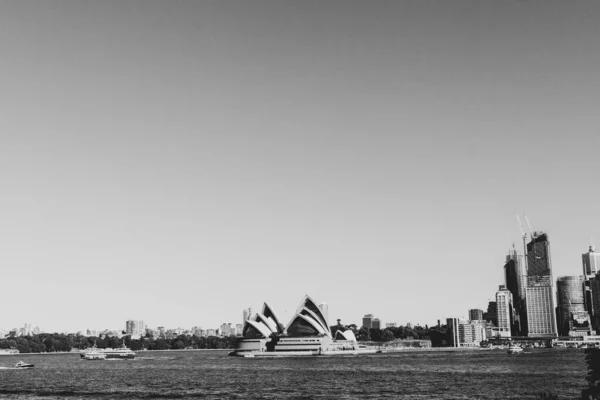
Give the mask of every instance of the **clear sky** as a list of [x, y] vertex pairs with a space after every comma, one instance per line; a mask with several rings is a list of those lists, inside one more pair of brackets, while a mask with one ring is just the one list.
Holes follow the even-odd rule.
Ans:
[[554, 276], [581, 274], [581, 257], [593, 236], [600, 248], [600, 2], [594, 1], [184, 1], [0, 1], [0, 260], [3, 307], [0, 330], [29, 323], [50, 331], [125, 327], [126, 319], [143, 319], [151, 326], [216, 328], [223, 322], [241, 323], [243, 307], [258, 309], [267, 300], [286, 323], [305, 293], [329, 305], [331, 318], [352, 324], [369, 312], [386, 322], [434, 324], [438, 318], [466, 317], [469, 308], [485, 308], [503, 280], [504, 257], [513, 242], [522, 250], [515, 213], [525, 211], [534, 228], [549, 232]]

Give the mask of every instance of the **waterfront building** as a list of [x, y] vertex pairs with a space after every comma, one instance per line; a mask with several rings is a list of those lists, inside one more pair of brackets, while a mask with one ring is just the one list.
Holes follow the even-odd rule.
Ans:
[[[480, 309], [470, 309], [469, 312], [469, 320], [477, 321], [478, 320], [484, 320], [483, 315], [483, 311]], [[439, 325], [439, 319], [438, 321], [438, 327]]]
[[456, 318], [447, 318], [447, 332], [450, 346], [455, 347], [479, 347], [481, 342], [487, 339], [485, 328], [486, 325], [484, 321], [478, 320], [475, 321], [463, 320]]
[[365, 314], [363, 318], [363, 321], [362, 326], [368, 329], [372, 328], [372, 326], [373, 314]]
[[[581, 322], [585, 324], [588, 318], [582, 318], [582, 313], [586, 313], [585, 300], [585, 276], [563, 276], [558, 278], [556, 283], [557, 297], [557, 311], [556, 309], [558, 334], [561, 336], [579, 336], [576, 332], [588, 331], [592, 328], [589, 324], [586, 329], [581, 329], [581, 325], [577, 320]], [[573, 316], [578, 319], [573, 321]], [[582, 319], [587, 319], [584, 323]]]
[[550, 252], [550, 244], [548, 235], [543, 232], [534, 232], [531, 240], [527, 245], [527, 263], [528, 267], [527, 274], [526, 303], [528, 337], [540, 337], [557, 336], [557, 332], [553, 291], [552, 270]]
[[513, 303], [512, 293], [507, 289], [505, 285], [500, 285], [499, 289], [496, 293], [497, 315], [497, 319], [498, 335], [501, 337], [511, 337], [512, 319], [512, 301]]
[[513, 313], [511, 327], [511, 334], [514, 336], [525, 336], [527, 332], [526, 327], [526, 303], [525, 301], [527, 282], [526, 270], [524, 264], [523, 257], [519, 255], [515, 249], [513, 248], [506, 257], [506, 261], [504, 267], [505, 284], [507, 289], [512, 293], [512, 307]]

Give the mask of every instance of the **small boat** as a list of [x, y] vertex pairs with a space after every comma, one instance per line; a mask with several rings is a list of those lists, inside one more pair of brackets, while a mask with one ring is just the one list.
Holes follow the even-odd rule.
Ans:
[[247, 353], [243, 355], [245, 356], [243, 357], [248, 358], [253, 358], [256, 356], [252, 353]]
[[510, 345], [507, 351], [508, 354], [518, 354], [523, 352], [523, 348], [517, 345]]
[[33, 368], [34, 366], [34, 364], [24, 363], [26, 362], [20, 361], [19, 362], [15, 364], [13, 368], [18, 369], [26, 369]]

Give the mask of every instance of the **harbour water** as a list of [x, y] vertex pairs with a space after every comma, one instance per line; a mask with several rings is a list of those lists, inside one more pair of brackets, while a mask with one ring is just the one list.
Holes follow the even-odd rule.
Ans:
[[140, 352], [135, 360], [91, 361], [82, 360], [78, 354], [56, 354], [0, 356], [0, 367], [8, 367], [20, 360], [35, 364], [35, 368], [30, 370], [15, 370], [0, 368], [0, 399], [167, 399], [190, 398], [217, 399], [382, 399], [534, 399], [540, 391], [551, 391], [559, 395], [561, 399], [577, 399], [585, 385], [586, 366], [584, 351], [574, 349], [527, 349], [523, 354], [509, 356], [505, 350], [489, 350], [450, 352], [412, 352], [356, 356], [262, 359], [227, 357], [227, 351], [176, 351]]

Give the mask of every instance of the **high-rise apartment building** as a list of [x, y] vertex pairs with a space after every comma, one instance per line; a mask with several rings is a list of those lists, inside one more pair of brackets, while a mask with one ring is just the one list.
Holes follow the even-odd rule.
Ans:
[[144, 321], [140, 320], [141, 321], [129, 320], [127, 321], [126, 322], [126, 334], [131, 336], [133, 338], [137, 337], [138, 338], [144, 335], [145, 333], [146, 327]]
[[480, 309], [470, 309], [469, 312], [469, 320], [475, 321], [479, 320], [483, 320], [483, 311]]
[[557, 322], [558, 334], [561, 336], [575, 336], [575, 331], [579, 331], [577, 321], [573, 320], [573, 316], [579, 317], [581, 312], [586, 312], [585, 301], [585, 280], [584, 276], [563, 276], [558, 278], [556, 284], [557, 298]]
[[496, 293], [497, 315], [497, 319], [498, 335], [501, 337], [511, 337], [512, 319], [512, 306], [513, 300], [512, 293], [507, 289], [505, 285], [500, 285], [499, 289]]
[[543, 232], [534, 232], [531, 240], [527, 245], [527, 263], [528, 267], [527, 274], [526, 302], [527, 322], [528, 336], [533, 337], [552, 337], [557, 335], [553, 290], [552, 273], [550, 251], [550, 244], [548, 235]]
[[365, 316], [364, 314], [362, 326], [368, 329], [369, 329], [373, 326], [372, 325], [373, 314], [366, 314]]
[[378, 318], [373, 318], [371, 322], [371, 328], [374, 329], [381, 329], [382, 325], [381, 320]]

